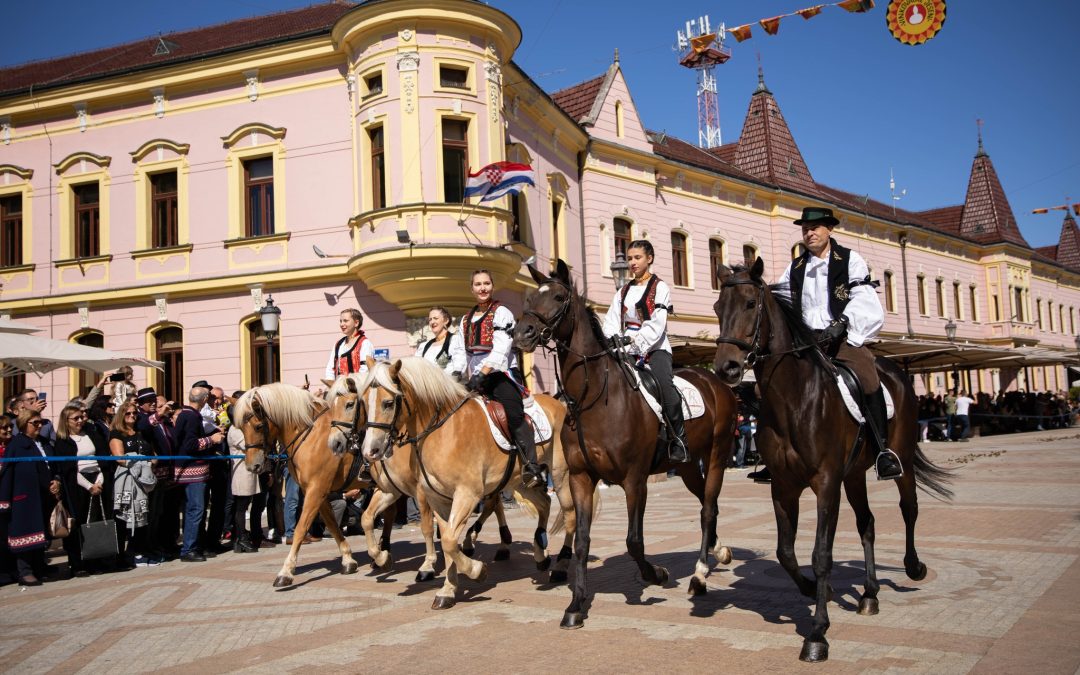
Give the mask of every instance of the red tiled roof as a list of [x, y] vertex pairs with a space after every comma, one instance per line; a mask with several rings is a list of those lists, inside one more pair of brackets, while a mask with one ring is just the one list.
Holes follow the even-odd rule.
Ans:
[[895, 222], [909, 223], [930, 229], [941, 230], [930, 221], [924, 218], [918, 213], [897, 208], [894, 213], [893, 206], [870, 198], [866, 195], [858, 195], [816, 182], [816, 189], [811, 192], [837, 205], [858, 213], [863, 213], [878, 218]]
[[918, 212], [918, 215], [934, 224], [940, 231], [959, 236], [964, 205], [961, 204], [922, 211]]
[[730, 177], [757, 182], [761, 182], [757, 178], [717, 158], [711, 151], [703, 149], [677, 138], [655, 131], [647, 131], [652, 140], [653, 152], [662, 157], [693, 166], [716, 172]]
[[0, 96], [28, 90], [33, 84], [35, 90], [75, 83], [130, 71], [148, 69], [198, 58], [202, 58], [291, 39], [329, 33], [336, 20], [353, 8], [353, 4], [328, 3], [272, 14], [242, 19], [212, 26], [165, 34], [160, 37], [176, 45], [169, 54], [153, 56], [160, 43], [158, 37], [150, 37], [133, 42], [84, 53], [28, 63], [0, 70]]
[[738, 141], [708, 149], [708, 153], [712, 154], [728, 164], [734, 165], [735, 163], [738, 146]]
[[579, 122], [591, 111], [606, 76], [606, 73], [597, 77], [553, 93], [551, 95], [552, 100], [570, 116], [575, 122]]
[[1059, 263], [1080, 272], [1080, 231], [1071, 213], [1066, 212], [1055, 256], [1055, 260]]
[[1050, 246], [1038, 247], [1033, 250], [1038, 255], [1050, 261], [1057, 262], [1058, 250], [1058, 245], [1052, 245]]
[[960, 227], [960, 236], [980, 244], [1007, 242], [1030, 248], [1017, 226], [1015, 218], [990, 158], [981, 147], [973, 162]]
[[759, 82], [759, 89], [752, 95], [736, 151], [735, 166], [769, 183], [804, 192], [814, 191], [815, 183], [775, 99], [763, 82]]

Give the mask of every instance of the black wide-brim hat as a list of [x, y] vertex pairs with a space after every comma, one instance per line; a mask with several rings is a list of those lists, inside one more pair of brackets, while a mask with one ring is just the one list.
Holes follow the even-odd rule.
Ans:
[[213, 388], [206, 380], [199, 380], [192, 385], [192, 388], [203, 388], [209, 390]]
[[840, 223], [833, 213], [831, 209], [822, 207], [807, 207], [802, 210], [802, 217], [792, 222], [797, 225], [812, 225], [817, 226], [824, 225], [832, 228]]
[[136, 400], [140, 403], [147, 402], [152, 400], [156, 401], [157, 395], [153, 388], [143, 388], [137, 391]]

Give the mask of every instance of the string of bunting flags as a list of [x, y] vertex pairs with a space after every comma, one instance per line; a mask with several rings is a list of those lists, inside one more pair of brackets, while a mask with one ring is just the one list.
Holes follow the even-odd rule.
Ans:
[[[934, 37], [941, 28], [945, 19], [945, 0], [891, 0], [886, 11], [886, 24], [891, 34], [901, 43], [911, 45], [921, 44]], [[851, 13], [864, 13], [874, 8], [874, 0], [844, 0], [834, 3], [820, 4], [772, 17], [761, 19], [756, 22], [768, 35], [777, 35], [781, 20], [788, 17], [801, 16], [805, 21], [819, 15], [825, 7], [837, 7]], [[752, 22], [725, 30], [739, 42], [752, 38]]]

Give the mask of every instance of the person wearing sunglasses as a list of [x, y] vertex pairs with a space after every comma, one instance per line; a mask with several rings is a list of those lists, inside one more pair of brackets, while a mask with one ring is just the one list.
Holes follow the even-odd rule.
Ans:
[[40, 434], [44, 421], [39, 412], [32, 409], [23, 409], [15, 422], [20, 434], [12, 439], [5, 449], [5, 459], [32, 458], [37, 461], [12, 462], [0, 476], [0, 534], [15, 559], [15, 575], [22, 586], [39, 586], [47, 571], [44, 554], [50, 541], [46, 533], [47, 520], [61, 493], [60, 483], [52, 474], [49, 464], [44, 459], [48, 454], [40, 443]]
[[[122, 568], [153, 566], [159, 565], [161, 561], [150, 554], [147, 527], [149, 520], [149, 507], [148, 492], [156, 483], [149, 460], [118, 460], [113, 487], [114, 494], [113, 505], [116, 522], [119, 553], [118, 564]], [[111, 455], [120, 457], [152, 455], [151, 449], [136, 428], [137, 412], [136, 403], [133, 399], [125, 402], [119, 407], [113, 421], [109, 439], [109, 448]]]
[[[62, 409], [57, 422], [57, 439], [54, 452], [57, 456], [78, 457], [78, 461], [67, 461], [59, 463], [59, 472], [63, 493], [67, 499], [69, 511], [77, 523], [100, 520], [105, 509], [91, 508], [91, 500], [95, 497], [104, 501], [111, 499], [111, 491], [105, 495], [106, 479], [100, 463], [94, 457], [109, 454], [107, 443], [101, 435], [93, 432], [94, 426], [88, 419], [87, 409], [81, 400], [75, 399]], [[79, 536], [77, 530], [63, 541], [68, 555], [71, 574], [75, 576], [84, 576], [99, 569], [97, 561], [82, 561]]]

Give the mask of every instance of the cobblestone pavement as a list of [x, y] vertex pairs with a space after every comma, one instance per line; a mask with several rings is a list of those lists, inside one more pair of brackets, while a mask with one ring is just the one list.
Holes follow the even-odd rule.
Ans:
[[[155, 568], [62, 581], [31, 589], [0, 587], [0, 670], [11, 672], [301, 672], [305, 670], [359, 672], [659, 672], [751, 672], [793, 669], [835, 672], [1001, 672], [1074, 673], [1080, 661], [1080, 428], [923, 446], [932, 460], [957, 472], [955, 503], [946, 505], [922, 495], [916, 544], [931, 573], [921, 582], [910, 582], [902, 571], [903, 525], [893, 484], [873, 483], [869, 489], [877, 523], [877, 557], [882, 585], [879, 615], [864, 618], [853, 612], [862, 583], [862, 553], [850, 508], [843, 508], [836, 540], [830, 662], [815, 667], [796, 660], [810, 620], [810, 606], [775, 562], [775, 529], [768, 488], [745, 480], [745, 471], [729, 471], [721, 500], [721, 539], [735, 550], [731, 565], [713, 568], [707, 596], [691, 599], [686, 592], [698, 542], [696, 501], [674, 480], [651, 484], [646, 520], [646, 549], [652, 560], [669, 568], [673, 579], [666, 587], [644, 586], [624, 548], [626, 517], [621, 489], [603, 490], [603, 510], [595, 525], [589, 579], [595, 597], [585, 629], [565, 632], [557, 626], [570, 595], [565, 586], [551, 586], [534, 567], [527, 542], [533, 528], [522, 509], [508, 512], [517, 540], [509, 561], [492, 563], [485, 583], [465, 582], [458, 606], [443, 612], [429, 609], [437, 585], [412, 581], [423, 557], [419, 531], [411, 526], [394, 532], [395, 572], [372, 574], [366, 553], [356, 553], [362, 571], [350, 576], [338, 574], [339, 560], [331, 540], [303, 547], [295, 586], [279, 591], [270, 586], [285, 554], [284, 546], [244, 555], [227, 554], [201, 564], [171, 562]], [[801, 562], [809, 564], [814, 514], [809, 492], [804, 497], [798, 550]], [[490, 525], [477, 552], [480, 559], [492, 560], [498, 533]], [[363, 538], [349, 538], [358, 549]]]

